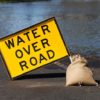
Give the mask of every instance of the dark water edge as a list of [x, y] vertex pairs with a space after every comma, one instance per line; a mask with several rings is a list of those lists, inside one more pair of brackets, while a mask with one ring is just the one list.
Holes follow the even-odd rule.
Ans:
[[49, 0], [0, 0], [1, 3], [12, 3], [25, 2], [32, 2], [45, 1], [51, 1]]
[[64, 3], [63, 2], [65, 3], [66, 2], [78, 3], [77, 2], [85, 3], [83, 2], [90, 3], [98, 3], [100, 1], [96, 0], [0, 0], [0, 3], [14, 3], [27, 2], [36, 2], [41, 1], [39, 2], [46, 1], [51, 1]]

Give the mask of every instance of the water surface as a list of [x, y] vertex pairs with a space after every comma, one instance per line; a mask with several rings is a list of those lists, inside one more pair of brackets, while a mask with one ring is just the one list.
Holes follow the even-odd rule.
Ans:
[[68, 2], [65, 0], [47, 0], [49, 1], [44, 1], [20, 3], [0, 3], [0, 37], [3, 37], [20, 30], [24, 28], [28, 27], [37, 23], [44, 20], [54, 16], [55, 17], [56, 17], [58, 23], [63, 36], [66, 43], [71, 52], [76, 53], [80, 53], [84, 55], [88, 55], [99, 56], [100, 58], [100, 2]]

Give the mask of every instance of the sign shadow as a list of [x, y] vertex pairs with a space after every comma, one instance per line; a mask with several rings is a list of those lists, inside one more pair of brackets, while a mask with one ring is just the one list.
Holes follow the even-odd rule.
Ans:
[[22, 76], [16, 79], [16, 80], [20, 80], [31, 79], [39, 79], [43, 78], [41, 79], [46, 78], [64, 78], [65, 77], [65, 73], [48, 73], [44, 74], [30, 74]]

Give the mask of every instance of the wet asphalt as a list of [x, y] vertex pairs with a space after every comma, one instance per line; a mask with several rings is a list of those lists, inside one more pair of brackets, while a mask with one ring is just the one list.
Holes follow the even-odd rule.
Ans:
[[[7, 71], [3, 62], [0, 56], [0, 100], [99, 100], [100, 98], [100, 84], [97, 88], [97, 86], [84, 86], [80, 87], [78, 86], [74, 86], [66, 87], [65, 84], [66, 79], [65, 76], [66, 76], [65, 74], [66, 70], [62, 68], [57, 65], [53, 64], [53, 63], [43, 67], [37, 70], [31, 72], [17, 79], [12, 81], [9, 77], [7, 73]], [[92, 58], [94, 59], [89, 58], [89, 64], [90, 66], [94, 66], [96, 67], [92, 67], [92, 69], [94, 73], [94, 77], [97, 82], [100, 83], [100, 70], [99, 66], [100, 64], [100, 60], [97, 58]], [[59, 62], [63, 64], [67, 67], [68, 63], [66, 63], [66, 58], [63, 59], [59, 61]]]

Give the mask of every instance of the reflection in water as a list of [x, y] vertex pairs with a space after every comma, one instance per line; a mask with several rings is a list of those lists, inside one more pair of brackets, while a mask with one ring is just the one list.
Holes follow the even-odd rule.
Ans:
[[12, 3], [6, 4], [0, 4], [0, 37], [2, 37], [15, 32], [22, 29], [39, 22], [50, 17], [55, 16], [57, 20], [59, 25], [65, 41], [68, 46], [72, 52], [76, 53], [77, 52], [81, 53], [85, 55], [91, 55], [100, 56], [100, 13], [99, 15], [100, 8], [100, 4], [99, 2], [89, 3], [84, 3], [78, 2], [74, 3], [70, 2], [60, 2], [63, 0], [59, 0], [59, 2], [57, 2], [57, 0], [55, 0], [55, 2], [52, 1], [54, 0], [49, 0], [51, 1], [43, 2], [24, 3], [16, 3], [10, 4]]

